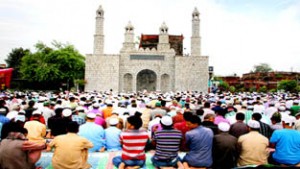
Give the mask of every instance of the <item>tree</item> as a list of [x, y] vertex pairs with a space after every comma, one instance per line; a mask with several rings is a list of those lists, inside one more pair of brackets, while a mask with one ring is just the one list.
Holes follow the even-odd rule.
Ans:
[[21, 76], [20, 71], [21, 61], [24, 56], [30, 53], [30, 50], [28, 49], [23, 49], [21, 46], [20, 48], [16, 48], [12, 49], [12, 50], [8, 55], [6, 60], [5, 58], [5, 61], [7, 65], [7, 67], [15, 69], [14, 70], [12, 76], [13, 79], [19, 79]]
[[236, 88], [233, 86], [229, 86], [229, 90], [232, 94], [233, 93], [236, 91]]
[[39, 82], [57, 87], [58, 84], [66, 83], [68, 87], [70, 83], [73, 84], [75, 79], [83, 79], [84, 75], [84, 56], [79, 53], [72, 45], [68, 44], [63, 44], [55, 41], [51, 44], [55, 47], [53, 48], [49, 47], [41, 42], [38, 42], [35, 46], [37, 51], [34, 53], [29, 53], [22, 58], [22, 62], [21, 67], [22, 78], [26, 79], [31, 82]]
[[263, 86], [259, 88], [258, 91], [258, 92], [265, 93], [268, 91], [266, 86]]
[[262, 63], [258, 65], [254, 65], [254, 71], [252, 72], [256, 72], [254, 73], [259, 72], [266, 73], [272, 71], [273, 70], [270, 66], [270, 65], [266, 63]]
[[281, 90], [292, 92], [297, 92], [297, 86], [298, 88], [297, 83], [297, 81], [293, 80], [284, 80], [280, 81], [278, 85], [278, 89]]
[[227, 82], [221, 81], [218, 86], [218, 87], [221, 92], [226, 91], [228, 91], [229, 87], [229, 84]]

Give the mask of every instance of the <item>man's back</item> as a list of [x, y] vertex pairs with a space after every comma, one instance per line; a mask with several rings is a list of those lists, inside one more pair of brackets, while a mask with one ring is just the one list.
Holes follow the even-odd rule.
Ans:
[[172, 129], [164, 129], [160, 131], [155, 132], [154, 139], [156, 142], [156, 150], [154, 158], [155, 158], [158, 160], [172, 160], [178, 156], [178, 152], [180, 147], [180, 145], [182, 138], [182, 134], [180, 131]]
[[87, 139], [93, 143], [94, 145], [94, 147], [88, 150], [91, 152], [100, 151], [101, 148], [104, 147], [105, 142], [104, 139], [104, 129], [100, 126], [96, 124], [93, 122], [86, 122], [86, 123], [82, 125], [79, 127], [79, 131], [78, 135], [83, 137]]
[[215, 168], [234, 168], [236, 164], [236, 160], [237, 152], [236, 148], [237, 138], [233, 136], [228, 133], [222, 133], [224, 132], [221, 133], [214, 136], [213, 149], [213, 160]]
[[93, 144], [85, 138], [81, 137], [74, 133], [68, 133], [68, 134], [55, 137], [49, 145], [50, 147], [54, 147], [54, 153], [52, 159], [52, 164], [54, 168], [74, 169], [75, 168], [87, 168], [87, 164], [86, 162], [88, 155], [87, 149], [93, 147]]
[[17, 168], [21, 169], [22, 168], [26, 169], [30, 169], [34, 166], [33, 162], [31, 165], [26, 159], [26, 152], [21, 150], [22, 149], [22, 145], [24, 141], [25, 140], [21, 140], [15, 139], [16, 140], [10, 139], [5, 139], [3, 140], [2, 140], [0, 148], [0, 168]]
[[273, 158], [279, 163], [289, 165], [294, 165], [300, 163], [300, 132], [292, 129], [283, 129], [279, 130], [275, 130], [270, 140], [270, 143], [275, 143], [276, 147], [275, 146], [275, 151], [273, 155]]
[[121, 150], [120, 138], [121, 130], [114, 126], [112, 126], [105, 129], [105, 136], [104, 136], [106, 143], [106, 148], [108, 151], [112, 151]]
[[133, 160], [131, 159], [140, 160], [145, 160], [145, 147], [148, 140], [148, 133], [145, 131], [147, 130], [126, 130], [122, 132], [120, 138], [122, 145], [123, 143], [122, 150], [122, 159], [125, 160]]
[[30, 121], [29, 121], [24, 124], [24, 129], [25, 127], [28, 131], [28, 135], [27, 136], [30, 141], [39, 142], [45, 142], [44, 137], [46, 134], [46, 125], [43, 124], [38, 121], [34, 120]]
[[240, 154], [239, 152], [238, 166], [253, 165], [267, 164], [268, 153], [267, 148], [269, 144], [269, 142], [267, 138], [259, 133], [258, 131], [251, 131], [247, 134], [245, 134], [239, 137], [238, 142], [238, 147]]
[[189, 145], [190, 150], [185, 157], [186, 160], [188, 160], [189, 165], [197, 167], [208, 167], [212, 165], [212, 151], [213, 137], [213, 133], [211, 129], [200, 126], [196, 128], [191, 130], [186, 133], [186, 144]]
[[103, 118], [105, 119], [111, 116], [112, 114], [113, 108], [111, 106], [107, 106], [106, 108], [102, 110], [103, 114]]

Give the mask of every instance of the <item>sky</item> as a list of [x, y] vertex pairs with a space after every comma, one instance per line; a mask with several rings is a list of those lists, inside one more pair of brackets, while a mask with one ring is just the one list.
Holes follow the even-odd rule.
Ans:
[[200, 14], [201, 55], [209, 57], [209, 66], [214, 66], [214, 74], [220, 76], [228, 76], [236, 74], [240, 76], [253, 70], [254, 66], [266, 62], [275, 71], [300, 71], [300, 1], [296, 0], [1, 0], [0, 5], [0, 63], [4, 63], [9, 53], [15, 48], [27, 48], [34, 52], [34, 45], [39, 41], [49, 45], [55, 40], [59, 42], [72, 44], [82, 55], [93, 54], [93, 38], [95, 31], [95, 18], [98, 7], [102, 4], [105, 19], [104, 24], [105, 44], [104, 53], [109, 54], [118, 54], [124, 41], [125, 26], [130, 21], [134, 27], [136, 41], [141, 34], [158, 34], [160, 27], [164, 21], [169, 28], [169, 34], [184, 36], [184, 53], [190, 53], [191, 22], [193, 10], [196, 6]]

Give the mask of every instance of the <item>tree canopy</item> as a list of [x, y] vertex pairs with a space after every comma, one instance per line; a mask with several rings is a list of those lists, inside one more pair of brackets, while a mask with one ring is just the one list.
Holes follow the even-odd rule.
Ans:
[[27, 53], [22, 59], [20, 70], [22, 75], [22, 78], [27, 80], [31, 82], [43, 82], [50, 83], [48, 82], [65, 83], [69, 83], [70, 80], [71, 84], [75, 79], [83, 79], [84, 75], [84, 67], [85, 65], [84, 60], [84, 56], [79, 53], [74, 47], [73, 45], [68, 44], [64, 44], [54, 41], [52, 44], [53, 47], [50, 47], [39, 41], [35, 46], [37, 52], [31, 53]]
[[283, 80], [281, 81], [280, 81], [278, 85], [278, 89], [291, 92], [297, 92], [298, 89], [296, 88], [298, 87], [297, 82], [296, 80]]
[[16, 78], [17, 79], [21, 77], [20, 72], [19, 73], [22, 58], [26, 55], [30, 53], [30, 50], [28, 49], [23, 49], [21, 46], [20, 48], [16, 48], [12, 49], [12, 50], [8, 55], [6, 60], [5, 58], [5, 61], [7, 65], [7, 67], [12, 68], [14, 69], [13, 73], [12, 78]]
[[266, 63], [262, 63], [258, 65], [254, 65], [254, 71], [252, 72], [256, 72], [254, 73], [259, 72], [260, 72], [264, 73], [269, 72], [273, 70], [270, 66], [270, 65]]

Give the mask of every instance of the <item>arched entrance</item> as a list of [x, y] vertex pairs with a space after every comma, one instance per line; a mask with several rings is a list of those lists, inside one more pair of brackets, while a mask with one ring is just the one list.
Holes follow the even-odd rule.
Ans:
[[145, 69], [141, 71], [137, 74], [137, 91], [141, 91], [145, 90], [150, 91], [156, 91], [157, 76], [155, 72], [154, 71], [147, 69]]

